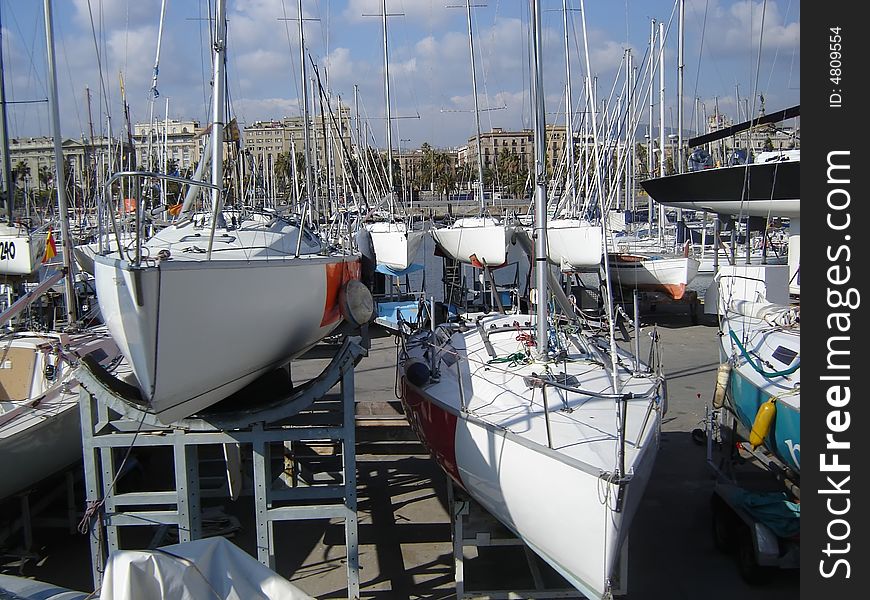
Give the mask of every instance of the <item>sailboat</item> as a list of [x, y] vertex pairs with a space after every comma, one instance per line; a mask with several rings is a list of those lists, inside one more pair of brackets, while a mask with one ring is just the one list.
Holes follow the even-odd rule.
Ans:
[[68, 334], [56, 332], [21, 332], [0, 335], [0, 457], [0, 500], [34, 485], [81, 458], [81, 438], [78, 403], [79, 384], [74, 377], [75, 368], [82, 357], [89, 354], [106, 368], [117, 362], [120, 352], [103, 326], [83, 332]]
[[386, 0], [382, 0], [382, 12], [384, 63], [384, 80], [386, 115], [387, 175], [387, 197], [388, 211], [386, 215], [369, 214], [370, 221], [363, 225], [370, 236], [377, 268], [389, 275], [401, 275], [411, 269], [422, 244], [425, 234], [421, 228], [414, 229], [410, 217], [397, 214], [395, 199], [395, 187], [392, 146], [392, 129], [387, 19]]
[[3, 179], [5, 183], [6, 223], [0, 223], [0, 275], [30, 275], [38, 269], [45, 251], [46, 232], [42, 230], [35, 231], [27, 224], [16, 222], [14, 211], [15, 186], [11, 166], [11, 159], [8, 144], [8, 127], [5, 94], [5, 82], [6, 72], [3, 68], [3, 58], [2, 43], [0, 43], [0, 137], [2, 144]]
[[[417, 331], [403, 340], [399, 364], [403, 405], [410, 424], [451, 479], [505, 525], [588, 598], [604, 598], [611, 592], [617, 560], [652, 470], [659, 443], [661, 420], [666, 407], [663, 380], [654, 365], [645, 365], [615, 345], [612, 303], [609, 296], [610, 335], [589, 332], [573, 324], [570, 312], [557, 319], [548, 310], [550, 291], [558, 298], [559, 288], [547, 286], [549, 270], [536, 260], [536, 310], [534, 314], [470, 314], [459, 320]], [[540, 65], [540, 3], [532, 0], [534, 121], [536, 158], [535, 189], [535, 255], [545, 256], [547, 227], [543, 89]]]
[[[664, 230], [666, 221], [664, 209], [660, 207], [659, 216], [659, 234], [657, 242], [652, 237], [652, 228], [648, 230], [649, 237], [645, 240], [614, 240], [608, 255], [608, 262], [615, 280], [621, 287], [665, 294], [676, 301], [683, 298], [689, 285], [698, 273], [700, 261], [690, 256], [688, 246], [683, 246], [681, 254], [674, 246], [665, 242]], [[665, 23], [659, 22], [659, 137], [659, 172], [664, 173], [666, 169], [664, 103], [665, 86], [664, 73]], [[678, 133], [679, 138], [678, 148], [682, 146], [682, 128], [683, 10], [680, 9], [680, 37], [678, 61], [679, 68]], [[655, 26], [653, 22], [650, 43], [650, 67], [655, 44], [654, 37]], [[653, 68], [650, 72], [650, 96], [652, 91]], [[650, 169], [652, 166], [652, 158], [650, 154]], [[677, 165], [681, 165], [681, 160], [676, 160]], [[652, 120], [652, 107], [649, 114]]]
[[629, 252], [611, 253], [608, 257], [615, 281], [623, 288], [662, 293], [675, 300], [681, 300], [686, 293], [688, 284], [694, 279], [698, 272], [700, 261], [687, 255], [681, 257], [670, 254], [650, 252], [641, 253]]
[[48, 231], [43, 228], [34, 231], [24, 224], [14, 222], [14, 219], [0, 224], [0, 275], [31, 275], [38, 269], [45, 254], [46, 243], [48, 236]]
[[717, 277], [720, 324], [720, 344], [722, 395], [714, 400], [714, 408], [721, 408], [725, 402], [748, 434], [750, 445], [756, 448], [762, 446], [800, 478], [800, 305], [789, 301], [787, 276], [789, 268], [783, 265], [765, 266], [722, 266]]
[[568, 272], [582, 271], [600, 267], [604, 252], [602, 226], [579, 216], [584, 213], [577, 206], [578, 202], [576, 186], [574, 143], [573, 107], [571, 83], [571, 67], [569, 38], [568, 1], [563, 0], [563, 16], [566, 70], [566, 177], [565, 196], [566, 204], [561, 215], [557, 210], [554, 218], [547, 221], [547, 255], [551, 263], [558, 265], [561, 271]]
[[[10, 331], [0, 335], [0, 458], [0, 500], [30, 487], [81, 458], [81, 440], [79, 423], [78, 394], [79, 385], [73, 375], [80, 358], [87, 355], [107, 369], [116, 368], [120, 352], [103, 326], [82, 331]], [[72, 271], [66, 193], [63, 185], [57, 185], [57, 192], [63, 246], [64, 271], [52, 274], [0, 314], [0, 327], [5, 327], [43, 293], [63, 279], [67, 326], [72, 328], [76, 323], [75, 296], [72, 283]], [[62, 156], [51, 4], [50, 0], [45, 1], [45, 13], [50, 91], [49, 99], [54, 147], [56, 181], [62, 181]]]
[[[640, 183], [645, 191], [658, 202], [677, 208], [701, 210], [723, 215], [800, 217], [800, 148], [759, 153], [751, 163], [697, 169], [678, 174], [650, 179]], [[795, 106], [687, 140], [689, 147], [699, 147], [734, 135], [757, 126], [774, 123], [799, 116], [800, 106]]]
[[[725, 405], [749, 434], [751, 446], [764, 448], [800, 479], [800, 149], [760, 153], [752, 163], [706, 169], [649, 180], [641, 185], [662, 204], [709, 211], [725, 217], [789, 217], [788, 264], [722, 264], [705, 295], [705, 307], [719, 315], [721, 365], [713, 407], [720, 410]], [[796, 106], [691, 139], [688, 146], [698, 146], [730, 136], [760, 124], [772, 123], [799, 115]]]
[[477, 216], [459, 218], [448, 226], [435, 228], [430, 230], [440, 252], [451, 259], [480, 268], [491, 268], [503, 266], [507, 262], [508, 246], [512, 239], [514, 227], [503, 220], [487, 214], [484, 190], [483, 155], [481, 144], [480, 109], [478, 100], [475, 55], [470, 0], [466, 0], [466, 8], [475, 120], [477, 134], [476, 138], [478, 187], [476, 191], [479, 211]]
[[[179, 220], [142, 243], [141, 236], [121, 258], [100, 255], [95, 258], [96, 289], [106, 323], [135, 374], [143, 403], [163, 422], [175, 421], [207, 408], [266, 373], [286, 364], [336, 329], [344, 317], [354, 316], [341, 308], [365, 286], [349, 284], [359, 278], [359, 255], [329, 250], [303, 217], [294, 219], [271, 212], [231, 212], [222, 210], [224, 104], [226, 35], [226, 2], [220, 1], [217, 10], [215, 40], [213, 118], [211, 129], [211, 183], [195, 182], [197, 186], [210, 188], [213, 213], [195, 213], [186, 201]], [[113, 180], [130, 174], [116, 173], [107, 185]]]

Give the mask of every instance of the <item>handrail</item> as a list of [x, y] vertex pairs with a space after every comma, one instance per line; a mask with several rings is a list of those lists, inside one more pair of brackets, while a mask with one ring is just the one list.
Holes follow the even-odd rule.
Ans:
[[527, 381], [541, 384], [543, 386], [549, 385], [561, 389], [578, 394], [604, 399], [619, 400], [644, 399], [653, 397], [658, 391], [653, 391], [642, 394], [637, 394], [630, 392], [623, 394], [619, 394], [596, 392], [560, 383], [557, 381], [542, 378], [540, 375], [533, 374], [524, 377]]
[[61, 280], [66, 275], [66, 271], [62, 270], [54, 273], [50, 275], [36, 287], [21, 297], [0, 314], [0, 326], [2, 326], [20, 313], [47, 290]]
[[[112, 174], [103, 185], [103, 195], [107, 200], [112, 226], [116, 239], [119, 257], [123, 258], [124, 254], [122, 249], [120, 232], [115, 215], [115, 211], [112, 202], [111, 185], [125, 177], [144, 177], [159, 179], [222, 191], [222, 187], [208, 182], [189, 179], [178, 176], [148, 171], [119, 171]], [[140, 242], [140, 230], [138, 217], [141, 209], [141, 203], [137, 200], [136, 211], [137, 219], [136, 238], [137, 242], [136, 265], [138, 266], [140, 258], [139, 246]]]

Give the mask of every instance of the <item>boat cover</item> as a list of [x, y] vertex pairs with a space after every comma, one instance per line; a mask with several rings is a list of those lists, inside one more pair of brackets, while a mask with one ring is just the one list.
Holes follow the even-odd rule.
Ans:
[[395, 269], [383, 264], [377, 264], [376, 271], [389, 276], [400, 277], [423, 269], [425, 265], [418, 263], [413, 263], [404, 269]]
[[144, 551], [126, 550], [112, 552], [107, 563], [99, 600], [163, 600], [169, 598], [176, 600], [198, 600], [211, 598], [225, 600], [313, 600], [311, 597], [223, 537], [213, 537]]
[[776, 535], [782, 538], [791, 538], [799, 535], [800, 529], [800, 504], [791, 501], [786, 492], [756, 492], [733, 486], [721, 486], [719, 490], [732, 504], [746, 511], [756, 520], [764, 524]]
[[16, 576], [0, 575], [0, 599], [5, 600], [87, 600], [91, 595], [84, 592], [74, 591], [38, 581]]

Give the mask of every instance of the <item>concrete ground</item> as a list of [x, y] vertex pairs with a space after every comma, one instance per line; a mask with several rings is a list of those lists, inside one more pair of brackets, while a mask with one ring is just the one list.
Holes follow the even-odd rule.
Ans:
[[[799, 589], [799, 571], [778, 571], [762, 586], [750, 586], [741, 579], [734, 558], [716, 551], [712, 542], [710, 500], [713, 479], [705, 461], [705, 448], [692, 441], [691, 430], [703, 426], [704, 408], [712, 393], [718, 361], [716, 322], [703, 317], [696, 326], [681, 307], [661, 306], [644, 318], [642, 354], [647, 355], [648, 334], [654, 322], [660, 335], [664, 367], [668, 378], [669, 406], [656, 467], [630, 533], [627, 596], [629, 600], [674, 599], [772, 600], [796, 597]], [[408, 431], [396, 419], [394, 390], [396, 349], [392, 338], [376, 332], [369, 356], [360, 363], [355, 372], [358, 409], [358, 475], [361, 588], [363, 598], [389, 599], [421, 598], [438, 599], [455, 597], [452, 551], [445, 476], [417, 443], [406, 441]], [[277, 572], [317, 598], [345, 598], [344, 530], [340, 522], [322, 522], [279, 524], [275, 528]], [[37, 529], [35, 549], [40, 557], [25, 563], [22, 574], [74, 589], [91, 590], [88, 542], [84, 535]], [[518, 589], [532, 585], [521, 550], [511, 549], [484, 549], [465, 562], [468, 581], [482, 586]], [[247, 551], [254, 552], [253, 503], [244, 497], [234, 503], [224, 500], [221, 504], [242, 523], [232, 540]], [[312, 360], [293, 368], [295, 382], [317, 372], [323, 360]], [[0, 571], [14, 574], [18, 568], [8, 566]]]

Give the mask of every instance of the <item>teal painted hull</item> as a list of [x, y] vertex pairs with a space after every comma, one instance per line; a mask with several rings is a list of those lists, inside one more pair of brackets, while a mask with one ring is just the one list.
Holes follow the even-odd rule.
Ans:
[[[775, 419], [767, 436], [764, 441], [766, 447], [771, 451], [783, 462], [799, 474], [800, 470], [800, 411], [783, 402], [777, 402]], [[750, 431], [759, 407], [770, 398], [770, 394], [761, 390], [741, 374], [738, 369], [734, 369], [731, 374], [730, 391], [735, 410], [741, 423]]]

